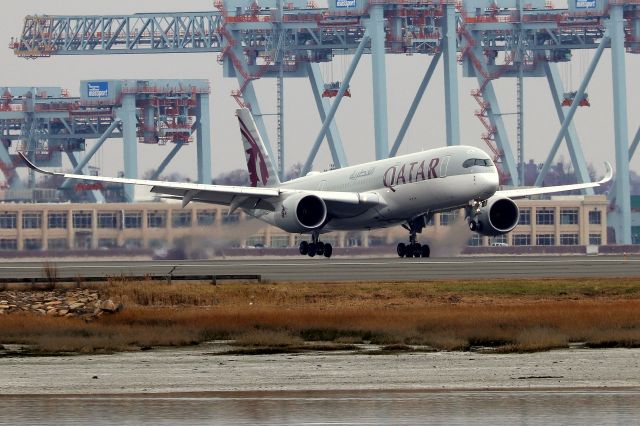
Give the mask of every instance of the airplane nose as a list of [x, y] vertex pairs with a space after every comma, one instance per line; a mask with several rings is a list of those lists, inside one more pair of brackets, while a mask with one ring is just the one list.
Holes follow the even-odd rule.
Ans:
[[499, 177], [496, 171], [489, 173], [480, 173], [476, 174], [476, 186], [478, 193], [478, 198], [483, 199], [491, 197], [499, 188]]

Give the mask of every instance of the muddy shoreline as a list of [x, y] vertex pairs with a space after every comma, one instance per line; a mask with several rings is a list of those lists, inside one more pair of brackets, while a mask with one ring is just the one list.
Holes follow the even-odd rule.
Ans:
[[212, 342], [194, 347], [101, 355], [5, 357], [0, 359], [0, 395], [54, 395], [168, 394], [183, 393], [380, 390], [442, 391], [524, 389], [532, 390], [561, 389], [640, 389], [640, 349], [567, 349], [525, 354], [480, 354], [472, 352], [453, 352], [405, 353], [389, 355], [371, 355], [340, 352], [332, 353], [315, 352], [295, 354], [253, 355], [220, 355]]

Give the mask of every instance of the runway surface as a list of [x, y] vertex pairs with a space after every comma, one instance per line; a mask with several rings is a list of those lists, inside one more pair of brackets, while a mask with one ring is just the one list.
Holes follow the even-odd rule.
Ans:
[[[174, 275], [237, 274], [260, 274], [263, 280], [284, 281], [329, 281], [386, 280], [477, 279], [536, 277], [619, 277], [640, 276], [640, 256], [636, 255], [621, 256], [518, 256], [466, 257], [422, 259], [378, 258], [374, 259], [358, 258], [327, 259], [323, 258], [291, 257], [272, 259], [235, 259], [196, 261], [100, 261], [52, 262], [55, 266], [59, 277], [117, 276], [126, 275], [154, 275], [167, 276], [171, 271]], [[43, 262], [16, 262], [0, 264], [0, 278], [30, 278], [43, 276]]]

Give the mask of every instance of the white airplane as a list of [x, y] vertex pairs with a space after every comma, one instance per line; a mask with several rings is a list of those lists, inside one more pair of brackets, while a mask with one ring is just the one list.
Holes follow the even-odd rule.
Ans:
[[237, 113], [249, 172], [250, 187], [157, 181], [48, 172], [36, 167], [21, 153], [22, 158], [29, 167], [41, 173], [92, 181], [150, 186], [152, 192], [171, 198], [182, 200], [183, 207], [192, 201], [230, 206], [229, 214], [240, 208], [254, 217], [290, 233], [311, 234], [311, 241], [300, 242], [299, 250], [302, 255], [332, 257], [332, 246], [319, 241], [320, 234], [336, 230], [368, 230], [401, 224], [409, 233], [409, 244], [397, 244], [397, 252], [400, 257], [430, 257], [430, 247], [417, 242], [416, 234], [421, 232], [434, 213], [466, 208], [469, 229], [483, 235], [494, 236], [510, 232], [518, 224], [519, 210], [513, 199], [542, 194], [596, 187], [610, 180], [612, 176], [611, 166], [607, 163], [607, 175], [598, 182], [560, 186], [499, 190], [499, 177], [496, 167], [489, 156], [480, 149], [468, 146], [453, 146], [434, 149], [324, 172], [310, 172], [305, 176], [286, 182], [280, 182], [251, 114], [247, 109], [237, 109]]

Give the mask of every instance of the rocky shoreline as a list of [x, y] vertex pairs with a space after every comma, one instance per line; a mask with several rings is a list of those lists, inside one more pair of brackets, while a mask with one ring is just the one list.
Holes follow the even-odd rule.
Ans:
[[0, 315], [24, 313], [55, 317], [78, 317], [90, 320], [101, 316], [105, 313], [114, 313], [123, 310], [123, 304], [116, 303], [109, 299], [102, 300], [98, 291], [85, 289], [73, 289], [75, 290], [25, 291], [0, 291]]

